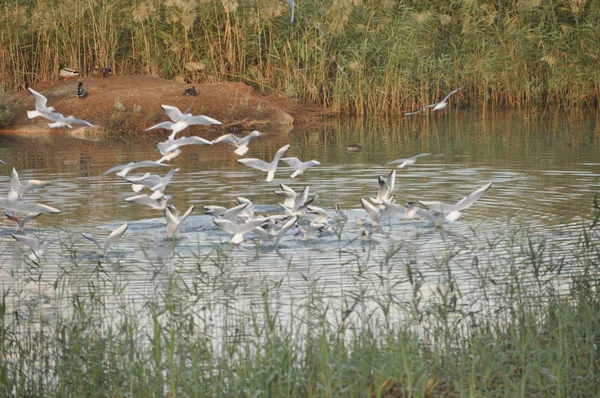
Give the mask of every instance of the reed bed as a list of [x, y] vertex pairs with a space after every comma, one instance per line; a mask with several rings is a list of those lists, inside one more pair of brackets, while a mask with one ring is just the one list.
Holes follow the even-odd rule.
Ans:
[[154, 74], [166, 78], [197, 82], [242, 81], [264, 92], [279, 92], [291, 97], [312, 101], [346, 114], [397, 114], [438, 100], [452, 89], [468, 84], [453, 101], [453, 106], [574, 109], [598, 109], [600, 93], [599, 48], [600, 21], [599, 0], [560, 0], [548, 2], [536, 0], [431, 2], [378, 0], [344, 0], [300, 1], [296, 3], [296, 22], [291, 24], [289, 6], [283, 0], [138, 0], [134, 2], [77, 0], [22, 2], [11, 0], [0, 5], [0, 75], [3, 87], [9, 91], [21, 89], [27, 84], [56, 79], [61, 66], [81, 69], [86, 75], [94, 65], [109, 66], [118, 74]]
[[[306, 271], [302, 283], [290, 280], [290, 273], [274, 279], [260, 273], [247, 278], [235, 271], [244, 265], [235, 263], [229, 253], [218, 246], [208, 255], [196, 255], [190, 245], [194, 267], [184, 267], [180, 255], [161, 262], [148, 258], [154, 283], [134, 297], [126, 295], [127, 275], [136, 265], [123, 262], [81, 263], [69, 239], [62, 241], [62, 263], [41, 265], [57, 267], [56, 279], [41, 278], [40, 265], [28, 260], [12, 263], [11, 275], [21, 281], [2, 293], [0, 304], [0, 396], [91, 397], [154, 396], [346, 396], [578, 396], [599, 396], [600, 297], [599, 292], [600, 253], [596, 214], [577, 231], [578, 242], [569, 253], [556, 252], [550, 239], [514, 225], [489, 237], [487, 245], [481, 246], [475, 232], [459, 247], [451, 247], [433, 266], [440, 272], [434, 289], [423, 273], [425, 265], [404, 257], [402, 244], [392, 244], [380, 260], [348, 245], [344, 250], [356, 250], [356, 261], [343, 267], [355, 283], [333, 287]], [[459, 283], [461, 264], [469, 262], [471, 284]], [[483, 255], [505, 246], [505, 255], [492, 257]], [[397, 292], [398, 285], [407, 287], [404, 295]]]

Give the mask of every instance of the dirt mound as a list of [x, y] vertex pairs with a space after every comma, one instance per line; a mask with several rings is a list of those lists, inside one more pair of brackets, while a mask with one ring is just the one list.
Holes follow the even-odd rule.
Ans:
[[[99, 127], [91, 128], [74, 125], [74, 130], [68, 131], [75, 136], [100, 136], [110, 134], [136, 134], [157, 123], [169, 120], [159, 105], [164, 104], [176, 106], [183, 112], [187, 110], [194, 114], [202, 114], [220, 120], [224, 124], [218, 131], [227, 130], [232, 131], [257, 129], [263, 131], [290, 131], [296, 123], [315, 121], [328, 113], [326, 109], [273, 95], [267, 96], [259, 94], [252, 88], [242, 83], [186, 84], [150, 76], [110, 76], [104, 79], [89, 77], [51, 82], [40, 83], [32, 88], [48, 98], [48, 104], [66, 116], [71, 115], [88, 121]], [[46, 120], [40, 118], [29, 120], [25, 111], [34, 109], [34, 99], [27, 90], [13, 95], [15, 117], [9, 131], [17, 133], [42, 134], [58, 130], [67, 131], [68, 129], [48, 129]], [[83, 100], [75, 95], [79, 79], [83, 82], [87, 95]], [[186, 96], [183, 92], [194, 85], [198, 96]], [[193, 126], [194, 130], [214, 131], [216, 127]]]

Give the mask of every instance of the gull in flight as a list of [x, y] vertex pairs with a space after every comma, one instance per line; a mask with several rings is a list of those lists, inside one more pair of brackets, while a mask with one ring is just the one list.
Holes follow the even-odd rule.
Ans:
[[32, 253], [27, 256], [32, 262], [38, 263], [45, 251], [48, 246], [59, 239], [56, 239], [42, 243], [38, 240], [34, 238], [23, 235], [15, 234], [11, 234], [12, 237], [18, 241], [18, 242], [27, 246], [31, 249]]
[[24, 184], [20, 181], [18, 173], [14, 167], [13, 168], [10, 174], [10, 190], [7, 196], [8, 200], [14, 201], [21, 198], [21, 196], [34, 189], [44, 187], [50, 183], [49, 181], [33, 180], [27, 180]]
[[224, 219], [214, 219], [213, 221], [218, 227], [222, 229], [226, 232], [233, 235], [230, 242], [234, 244], [239, 244], [244, 241], [243, 235], [246, 233], [251, 232], [254, 228], [258, 227], [265, 222], [269, 220], [265, 216], [260, 218], [252, 219], [244, 223], [240, 224], [235, 223], [230, 220]]
[[81, 235], [86, 239], [90, 241], [96, 245], [98, 250], [98, 254], [102, 256], [106, 256], [111, 246], [124, 234], [130, 224], [125, 223], [114, 230], [110, 233], [103, 246], [100, 243], [95, 237], [90, 234], [84, 233], [82, 231]]
[[34, 97], [35, 101], [35, 111], [27, 111], [27, 115], [30, 120], [37, 117], [47, 117], [43, 115], [54, 112], [55, 108], [47, 106], [47, 98], [41, 94], [31, 88], [27, 88]]
[[260, 132], [255, 130], [250, 133], [246, 136], [241, 138], [236, 136], [233, 134], [226, 134], [221, 136], [217, 138], [212, 141], [213, 144], [217, 144], [223, 142], [227, 143], [237, 148], [234, 153], [238, 155], [244, 155], [248, 152], [249, 148], [248, 146], [250, 141], [253, 139], [261, 136]]
[[66, 127], [73, 129], [72, 124], [80, 124], [91, 127], [94, 127], [94, 125], [84, 120], [75, 118], [74, 116], [69, 116], [65, 117], [63, 114], [51, 112], [52, 113], [42, 113], [42, 116], [54, 122], [55, 123], [48, 123], [49, 128]]
[[287, 221], [275, 235], [276, 236], [272, 237], [260, 226], [253, 229], [251, 231], [260, 238], [262, 245], [270, 247], [278, 247], [279, 243], [285, 234], [293, 227], [297, 220], [296, 216], [291, 218], [291, 219]]
[[447, 107], [449, 98], [460, 90], [466, 86], [464, 85], [447, 94], [442, 100], [442, 101], [432, 104], [424, 106], [420, 108], [415, 111], [413, 111], [405, 113], [406, 116], [414, 115], [415, 114], [423, 111], [430, 108], [434, 108], [431, 110], [434, 111], [441, 110]]
[[286, 198], [286, 203], [291, 204], [291, 207], [285, 204], [278, 204], [284, 208], [286, 214], [290, 216], [300, 217], [304, 216], [305, 209], [317, 199], [314, 196], [310, 201], [308, 198], [310, 190], [308, 184], [300, 194], [296, 195], [293, 199], [289, 198]]
[[399, 168], [403, 168], [409, 166], [414, 165], [420, 157], [427, 156], [441, 156], [444, 154], [438, 153], [422, 153], [413, 156], [409, 158], [402, 158], [394, 160], [386, 164], [394, 164], [401, 163], [396, 167]]
[[34, 219], [42, 214], [43, 213], [31, 213], [22, 218], [18, 217], [18, 213], [14, 213], [4, 212], [5, 216], [10, 220], [17, 223], [17, 225], [15, 231], [20, 232], [24, 230], [25, 226], [30, 220]]
[[363, 208], [366, 212], [369, 219], [370, 219], [373, 226], [379, 226], [383, 212], [384, 208], [377, 206], [375, 206], [362, 197], [360, 200]]
[[295, 201], [298, 196], [298, 193], [292, 188], [282, 183], [280, 185], [281, 190], [275, 190], [274, 192], [276, 195], [285, 197], [284, 204], [282, 204], [286, 207], [293, 208], [295, 205]]
[[158, 160], [157, 159], [157, 163], [161, 163], [168, 162], [177, 157], [182, 153], [182, 150], [180, 149], [176, 149], [172, 151], [163, 156]]
[[432, 212], [440, 214], [448, 214], [454, 212], [459, 212], [466, 209], [470, 207], [492, 186], [492, 182], [487, 184], [476, 190], [467, 196], [464, 197], [459, 201], [453, 204], [449, 204], [437, 201], [420, 201], [418, 202]]
[[219, 121], [203, 115], [193, 115], [190, 113], [182, 113], [177, 107], [166, 105], [161, 105], [162, 108], [172, 121], [168, 121], [157, 124], [145, 130], [148, 131], [158, 128], [162, 128], [172, 130], [171, 136], [174, 138], [179, 132], [192, 125], [219, 125], [223, 124]]
[[142, 194], [130, 197], [124, 199], [125, 201], [130, 202], [136, 203], [148, 206], [154, 209], [160, 210], [164, 210], [167, 205], [167, 198], [162, 192], [158, 191], [154, 191], [151, 195]]
[[157, 191], [164, 192], [167, 186], [170, 182], [174, 174], [180, 170], [179, 168], [172, 168], [164, 177], [160, 177], [159, 175], [147, 173], [140, 177], [133, 177], [126, 180], [132, 184], [133, 191], [137, 193], [141, 192], [144, 187], [150, 188], [153, 191]]
[[299, 175], [303, 174], [307, 169], [313, 167], [318, 166], [322, 163], [316, 160], [312, 160], [305, 162], [300, 161], [297, 157], [289, 157], [287, 158], [281, 158], [281, 162], [282, 161], [286, 163], [295, 170], [291, 177], [294, 178]]
[[170, 136], [167, 141], [158, 143], [157, 148], [163, 156], [167, 155], [183, 146], [190, 145], [213, 145], [212, 142], [197, 136], [190, 136], [188, 137], [184, 137], [177, 139], [172, 139]]
[[290, 145], [288, 144], [279, 149], [276, 153], [273, 159], [270, 163], [255, 158], [251, 158], [239, 159], [238, 162], [252, 168], [267, 172], [267, 177], [265, 181], [269, 182], [273, 180], [277, 169], [278, 163], [283, 154], [289, 149]]
[[60, 210], [43, 204], [33, 203], [25, 203], [20, 200], [11, 200], [7, 198], [0, 198], [0, 206], [6, 210], [27, 213], [60, 213]]
[[224, 219], [240, 221], [247, 219], [253, 214], [245, 212], [247, 207], [251, 206], [251, 203], [244, 202], [232, 208], [228, 209], [224, 207], [218, 206], [204, 206], [207, 214]]
[[390, 172], [387, 179], [385, 179], [381, 176], [378, 177], [378, 182], [379, 186], [378, 193], [376, 198], [371, 198], [371, 200], [374, 204], [381, 205], [385, 201], [391, 201], [395, 198], [392, 196], [392, 192], [395, 186], [396, 171], [395, 169]]
[[169, 205], [165, 207], [164, 211], [167, 222], [167, 239], [173, 239], [177, 233], [181, 226], [192, 212], [195, 207], [194, 205], [190, 206], [180, 219], [178, 217], [179, 213], [174, 207]]
[[117, 175], [123, 178], [130, 172], [135, 169], [145, 167], [157, 167], [161, 166], [166, 167], [170, 167], [170, 165], [158, 162], [152, 161], [145, 160], [147, 161], [132, 162], [122, 165], [115, 166], [104, 172], [102, 175], [107, 175], [116, 171], [120, 171], [115, 175]]

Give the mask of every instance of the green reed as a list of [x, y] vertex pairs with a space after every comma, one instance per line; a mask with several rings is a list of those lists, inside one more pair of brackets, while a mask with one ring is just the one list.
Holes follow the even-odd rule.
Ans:
[[[12, 264], [11, 274], [17, 282], [0, 299], [0, 396], [302, 396], [596, 396], [600, 393], [598, 349], [600, 342], [600, 304], [597, 277], [600, 267], [597, 229], [584, 222], [578, 243], [567, 254], [554, 248], [549, 239], [509, 223], [507, 228], [488, 237], [485, 245], [475, 230], [435, 256], [431, 264], [419, 263], [409, 242], [390, 244], [381, 256], [371, 256], [372, 247], [350, 242], [339, 250], [352, 259], [339, 267], [344, 276], [335, 289], [311, 272], [312, 264], [299, 268], [299, 262], [289, 259], [286, 275], [272, 279], [267, 273], [239, 273], [249, 265], [237, 263], [231, 253], [217, 246], [208, 254], [196, 254], [193, 242], [190, 246], [192, 267], [179, 256], [152, 258], [142, 268], [126, 259], [78, 260], [77, 249], [69, 239], [62, 240], [63, 255], [54, 278], [42, 277], [42, 269], [53, 264], [26, 260]], [[147, 290], [126, 293], [130, 274], [145, 271], [153, 275]], [[302, 284], [290, 277], [294, 269], [302, 269]], [[501, 255], [490, 256], [500, 246], [505, 248]], [[50, 303], [54, 317], [43, 309]], [[287, 291], [293, 293], [280, 304]], [[341, 282], [349, 276], [351, 284]]]
[[282, 0], [251, 2], [235, 0], [170, 1], [140, 0], [135, 2], [75, 0], [19, 2], [13, 0], [2, 3], [0, 16], [0, 76], [5, 89], [11, 91], [39, 81], [56, 80], [61, 65], [81, 69], [85, 76], [95, 64], [112, 67], [116, 74], [151, 74], [193, 82], [243, 81], [264, 92], [279, 92], [291, 97], [305, 99], [349, 114], [397, 114], [440, 99], [449, 91], [468, 83], [467, 87], [452, 101], [453, 106], [499, 106], [523, 109], [542, 108], [561, 108], [567, 110], [597, 108], [600, 95], [599, 48], [596, 44], [600, 31], [599, 0], [561, 0], [549, 2], [533, 0], [515, 0], [503, 2], [446, 1], [420, 2], [349, 0], [301, 1], [296, 4], [296, 22], [290, 25], [288, 5]]

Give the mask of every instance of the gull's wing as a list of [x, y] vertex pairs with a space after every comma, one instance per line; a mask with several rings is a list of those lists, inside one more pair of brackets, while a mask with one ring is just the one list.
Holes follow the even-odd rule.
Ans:
[[249, 203], [243, 203], [241, 204], [236, 206], [232, 208], [228, 209], [223, 212], [221, 216], [222, 218], [231, 220], [235, 217], [249, 205]]
[[241, 139], [242, 143], [246, 144], [247, 145], [250, 141], [251, 140], [258, 137], [262, 135], [259, 131], [255, 130], [251, 132], [246, 136], [242, 138]]
[[27, 89], [34, 95], [35, 103], [35, 109], [41, 112], [50, 112], [54, 111], [54, 107], [47, 107], [47, 98], [41, 94], [31, 88]]
[[418, 154], [411, 157], [410, 159], [417, 159], [424, 156], [429, 156], [434, 154], [432, 153], [420, 153], [422, 154]]
[[175, 123], [167, 121], [165, 121], [148, 128], [144, 131], [147, 131], [152, 130], [157, 128], [172, 129], [172, 127]]
[[388, 165], [391, 164], [402, 163], [406, 161], [407, 160], [409, 159], [406, 158], [398, 158], [400, 159], [396, 159], [387, 163]]
[[242, 139], [239, 138], [233, 134], [226, 134], [220, 136], [213, 140], [212, 141], [213, 144], [222, 143], [220, 142], [225, 142], [236, 147], [242, 144]]
[[492, 185], [492, 182], [487, 184], [476, 190], [467, 196], [462, 199], [454, 205], [454, 210], [458, 211], [466, 209], [472, 206], [474, 202], [478, 200]]
[[258, 236], [264, 246], [270, 246], [274, 245], [274, 243], [268, 233], [260, 226], [259, 226], [257, 227], [256, 227], [249, 232], [251, 232]]
[[407, 208], [401, 205], [393, 203], [385, 199], [381, 201], [383, 203], [385, 207], [385, 211], [391, 213], [399, 213], [403, 215], [403, 216], [407, 213]]
[[297, 220], [297, 217], [292, 217], [291, 219], [284, 224], [282, 228], [278, 231], [274, 242], [275, 246], [278, 246], [279, 242], [287, 232], [290, 229], [294, 226]]
[[299, 195], [295, 198], [294, 205], [292, 209], [293, 211], [297, 211], [298, 210], [303, 206], [304, 206], [308, 199], [310, 189], [308, 185], [307, 185]]
[[94, 127], [94, 125], [84, 120], [75, 118], [74, 116], [69, 116], [65, 118], [65, 121], [69, 123], [85, 125], [90, 127]]
[[391, 171], [386, 180], [386, 184], [387, 184], [389, 188], [389, 192], [388, 197], [392, 193], [395, 187], [396, 169], [395, 169]]
[[214, 144], [210, 141], [197, 136], [191, 136], [187, 137], [184, 137], [173, 141], [173, 144], [178, 146], [191, 145], [212, 145]]
[[196, 115], [194, 116], [184, 116], [183, 120], [190, 125], [220, 125], [223, 124], [219, 121], [215, 119], [202, 115]]
[[[195, 207], [196, 206], [192, 205], [187, 210], [181, 218], [174, 224], [173, 222], [169, 222], [169, 218], [167, 215], [167, 236], [171, 238], [174, 237], [177, 232], [181, 226], [189, 216], [191, 214]], [[167, 206], [165, 210], [170, 212], [170, 211]]]
[[21, 192], [22, 188], [22, 184], [21, 184], [17, 170], [13, 167], [10, 174], [10, 186], [11, 190], [18, 193]]
[[279, 149], [276, 153], [272, 162], [273, 164], [277, 165], [278, 161], [289, 148], [291, 146], [288, 144]]
[[23, 244], [29, 247], [35, 252], [37, 252], [39, 248], [40, 244], [38, 240], [34, 238], [23, 235], [15, 234], [11, 234], [12, 237], [22, 244]]
[[184, 115], [182, 113], [178, 108], [173, 106], [167, 105], [161, 105], [161, 107], [167, 115], [173, 122], [177, 122], [182, 119]]
[[374, 206], [366, 200], [363, 198], [360, 199], [363, 208], [373, 223], [374, 224], [378, 225], [379, 223], [380, 218], [381, 214], [379, 210]]
[[125, 223], [117, 228], [118, 229], [113, 230], [106, 240], [104, 246], [104, 253], [106, 256], [106, 254], [111, 246], [125, 233], [128, 228], [129, 224]]
[[33, 203], [24, 203], [19, 200], [14, 201], [4, 198], [0, 198], [0, 207], [11, 210], [14, 210], [27, 213], [60, 213], [60, 210], [43, 204]]
[[302, 162], [296, 157], [289, 157], [287, 158], [281, 158], [280, 160], [284, 162], [294, 169], [296, 169], [302, 166]]
[[252, 168], [257, 169], [261, 171], [268, 172], [271, 168], [272, 164], [261, 160], [256, 158], [245, 158], [243, 159], [239, 159], [238, 162]]
[[86, 239], [90, 241], [96, 245], [99, 250], [101, 250], [102, 249], [100, 244], [96, 238], [90, 234], [86, 234], [88, 233], [81, 232], [81, 235]]
[[162, 163], [166, 161], [170, 161], [178, 156], [182, 153], [182, 150], [180, 149], [176, 149], [171, 151], [162, 157], [157, 161], [155, 162], [160, 163]]
[[461, 89], [465, 86], [458, 88], [452, 91], [445, 96], [441, 102], [447, 102], [450, 97], [456, 93]]
[[120, 171], [124, 169], [133, 165], [135, 164], [132, 162], [131, 162], [124, 165], [118, 165], [111, 168], [103, 173], [101, 174], [103, 175], [107, 175], [111, 173], [116, 171]]

